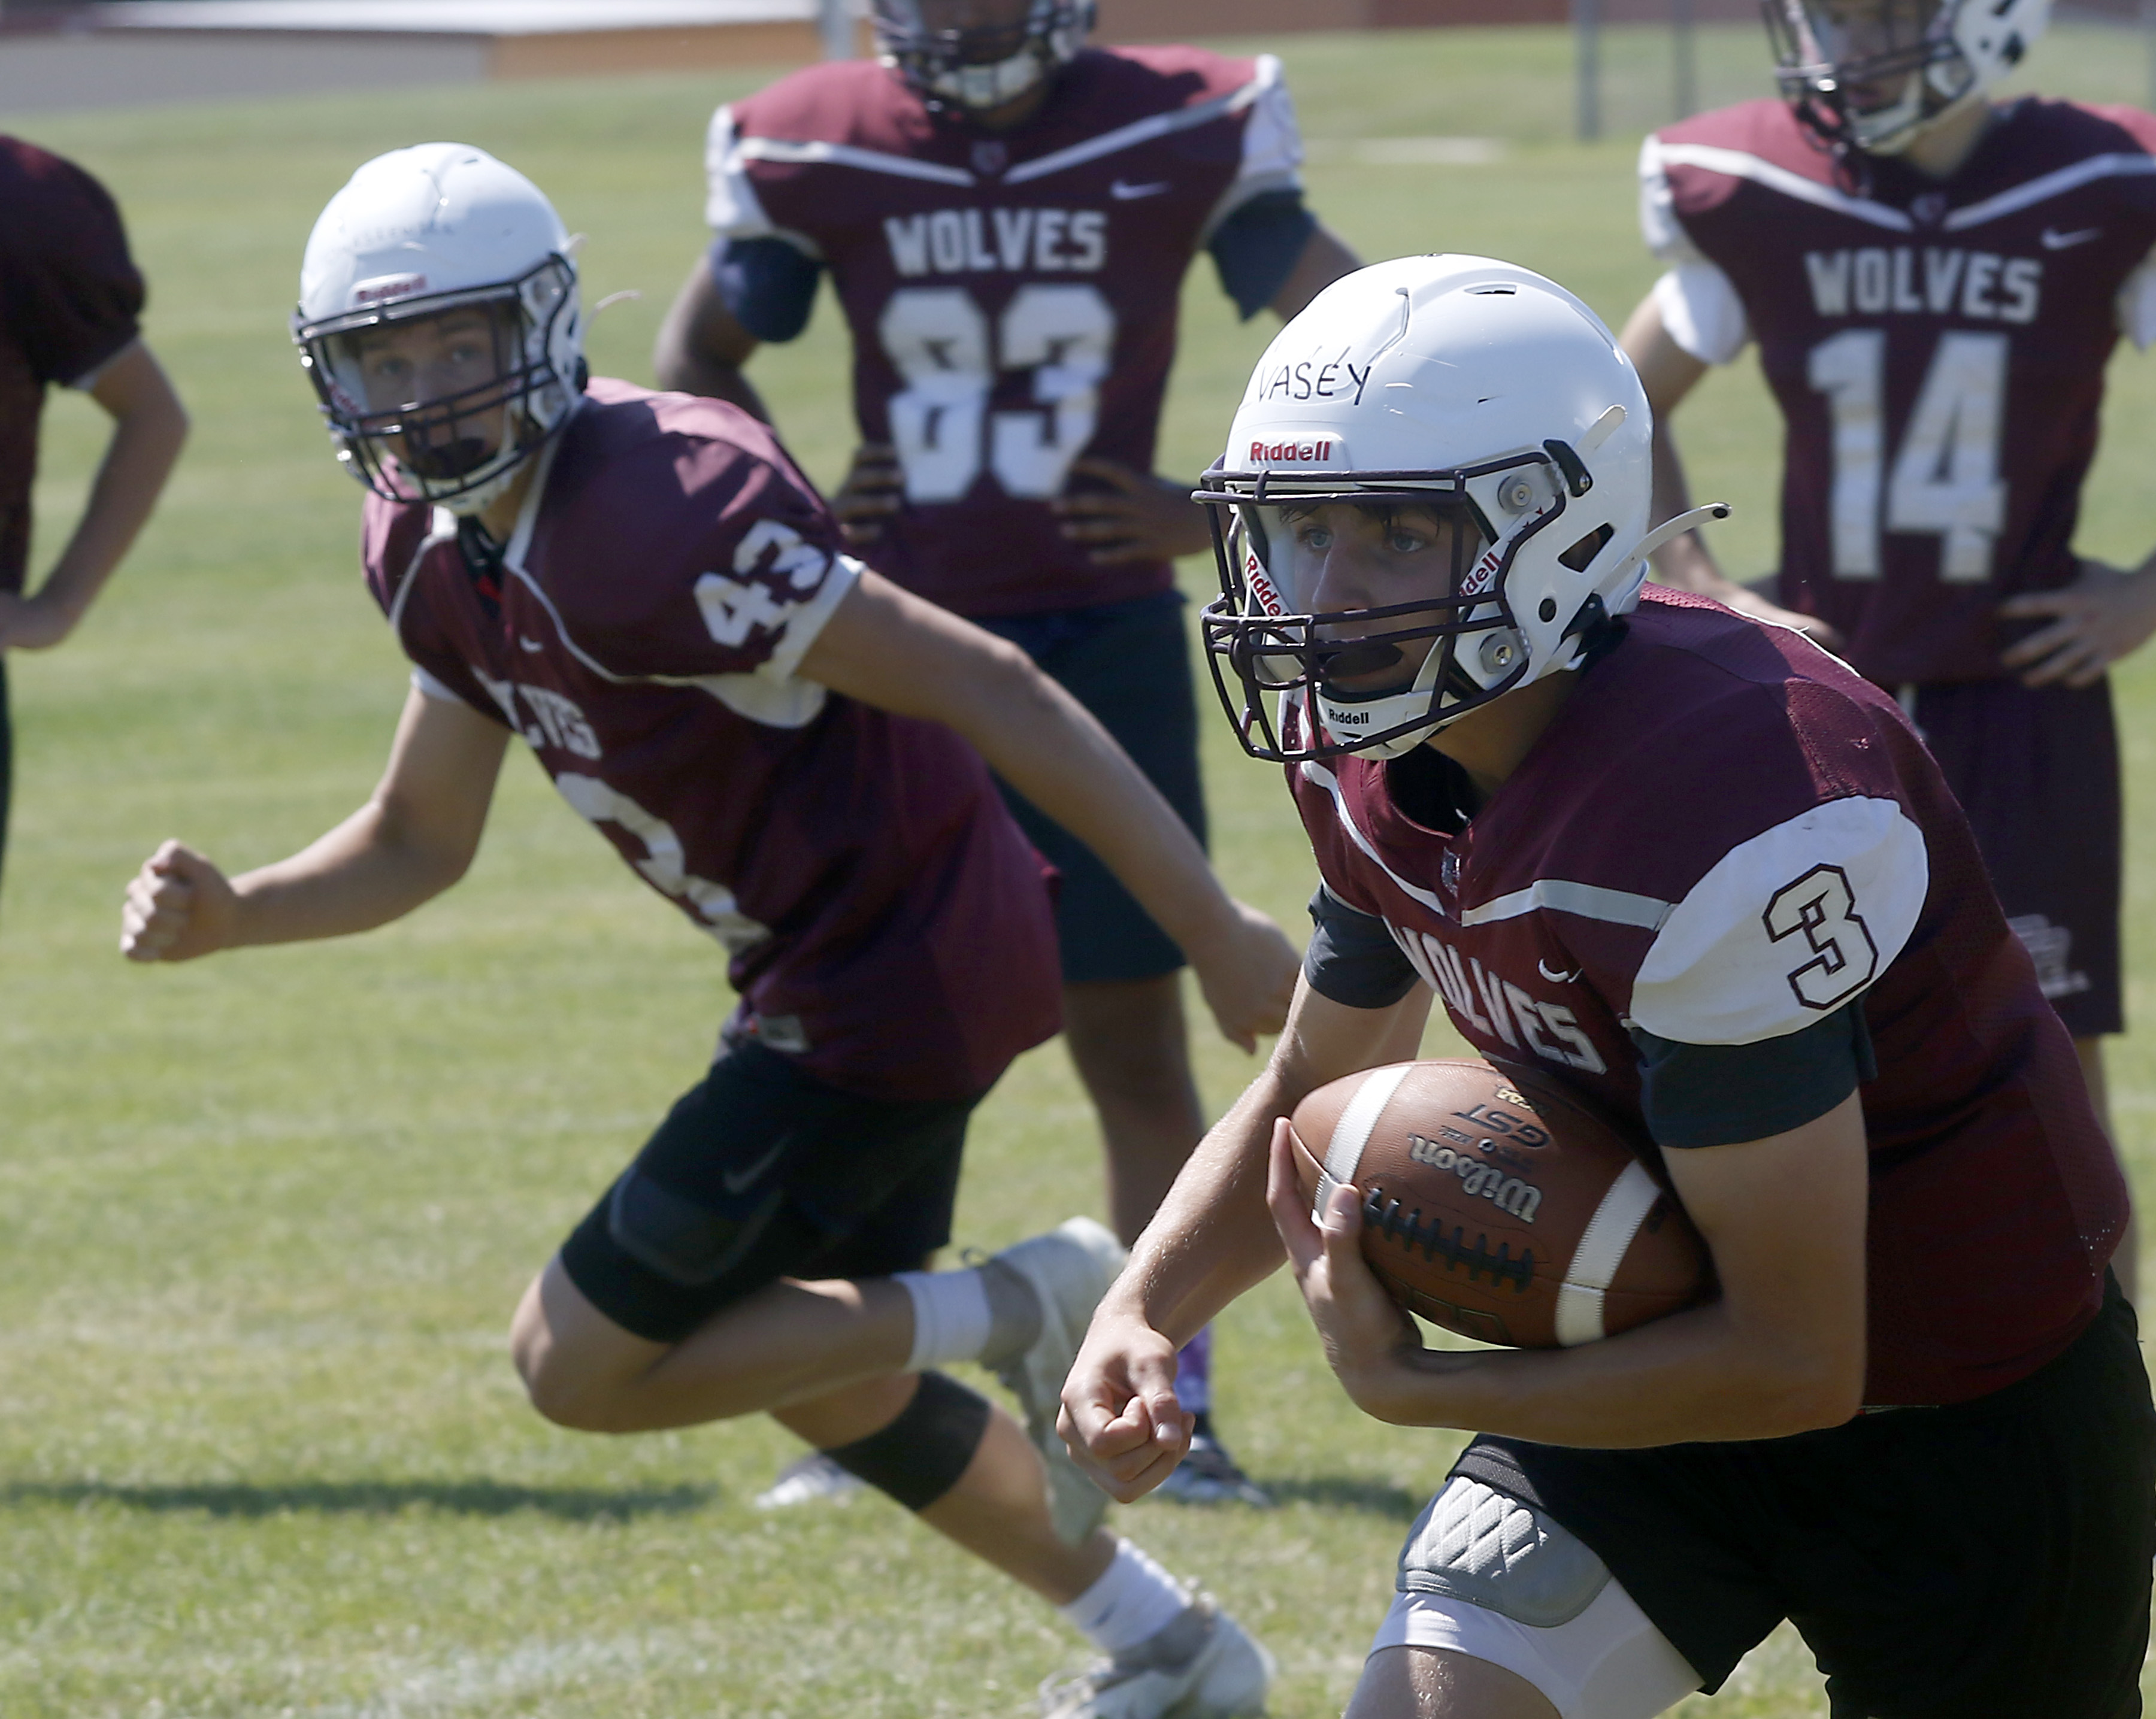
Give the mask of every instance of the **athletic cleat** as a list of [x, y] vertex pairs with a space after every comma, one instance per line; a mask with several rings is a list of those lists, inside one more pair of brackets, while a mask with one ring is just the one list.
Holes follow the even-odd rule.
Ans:
[[1247, 1719], [1263, 1713], [1267, 1689], [1275, 1670], [1274, 1659], [1206, 1595], [1199, 1594], [1187, 1610], [1146, 1642], [1071, 1678], [1046, 1681], [1040, 1688], [1043, 1719]]
[[769, 1488], [757, 1496], [753, 1501], [757, 1508], [767, 1511], [793, 1507], [804, 1504], [841, 1501], [865, 1488], [865, 1483], [822, 1452], [812, 1451], [783, 1469]]
[[1155, 1489], [1152, 1496], [1181, 1503], [1199, 1505], [1238, 1502], [1261, 1510], [1272, 1507], [1270, 1496], [1242, 1470], [1217, 1437], [1203, 1431], [1194, 1434], [1191, 1447], [1175, 1470]]
[[1109, 1500], [1079, 1469], [1055, 1429], [1060, 1392], [1086, 1334], [1093, 1311], [1122, 1266], [1127, 1252], [1110, 1231], [1092, 1219], [1071, 1218], [1050, 1232], [1023, 1241], [993, 1255], [992, 1262], [1014, 1272], [1034, 1290], [1040, 1306], [1040, 1332], [1029, 1348], [993, 1365], [994, 1373], [1020, 1401], [1029, 1436], [1046, 1465], [1051, 1514], [1058, 1537], [1075, 1546], [1101, 1522]]

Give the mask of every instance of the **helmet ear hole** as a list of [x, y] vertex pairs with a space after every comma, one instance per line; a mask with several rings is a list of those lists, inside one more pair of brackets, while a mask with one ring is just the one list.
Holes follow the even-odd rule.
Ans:
[[1558, 611], [1555, 598], [1545, 596], [1542, 600], [1537, 609], [1538, 618], [1543, 623], [1546, 624], [1554, 620]]
[[[1574, 572], [1584, 572], [1594, 558], [1614, 536], [1614, 526], [1605, 522], [1576, 541], [1557, 557], [1561, 564]], [[1554, 617], [1546, 615], [1542, 618], [1546, 621]]]

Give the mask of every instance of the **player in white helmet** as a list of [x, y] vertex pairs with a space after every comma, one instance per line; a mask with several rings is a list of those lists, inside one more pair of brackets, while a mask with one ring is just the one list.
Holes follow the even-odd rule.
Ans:
[[[2121, 334], [2145, 348], [2156, 340], [2156, 117], [2135, 109], [2003, 95], [1999, 87], [2043, 33], [2049, 0], [1770, 0], [1764, 8], [1783, 100], [1761, 99], [1696, 115], [1647, 138], [1640, 161], [1643, 236], [1666, 269], [1622, 335], [1658, 417], [1657, 516], [1686, 507], [1686, 470], [1669, 426], [1702, 377], [1754, 346], [1785, 425], [1779, 557], [1759, 590], [1732, 582], [1698, 536], [1676, 537], [1656, 558], [1658, 579], [1815, 634], [1903, 702], [1970, 816], [2003, 905], [2077, 1044], [2093, 1104], [2106, 1115], [2102, 1040], [2123, 1029], [2122, 785], [2107, 671], [2156, 632], [2156, 554], [2127, 569], [2082, 557], [2075, 546], [2082, 487], [2097, 449], [2107, 365]], [[2117, 1265], [2130, 1293], [2137, 1265], [2130, 1228]]]
[[[2109, 1718], [2138, 1712], [2155, 1539], [2156, 1420], [2130, 1309], [2106, 1270], [2127, 1201], [2067, 1036], [1993, 896], [1965, 818], [1896, 701], [1799, 634], [1643, 582], [1642, 559], [1686, 518], [1649, 533], [1650, 426], [1638, 375], [1598, 317], [1551, 281], [1488, 259], [1435, 256], [1378, 264], [1327, 288], [1260, 361], [1207, 493], [1219, 521], [1224, 595], [1205, 621], [1217, 681], [1246, 748], [1281, 762], [1322, 876], [1303, 983], [1272, 1062], [1195, 1153], [1101, 1306], [1065, 1391], [1062, 1425], [1075, 1454], [1121, 1498], [1154, 1486], [1188, 1437], [1172, 1362], [1178, 1341], [1287, 1258], [1343, 1387], [1373, 1417], [1476, 1434], [1409, 1534], [1349, 1719], [1643, 1719], [1722, 1681], [1785, 1617], [1817, 1652], [1835, 1712], [1892, 1719]], [[1683, 1203], [1712, 1253], [1715, 1300], [1605, 1341], [1549, 1351], [1430, 1352], [1359, 1253], [1360, 1193], [1348, 1186], [1313, 1214], [1289, 1155], [1286, 1117], [1321, 1084], [1414, 1056], [1432, 994], [1479, 1054], [1532, 1065], [1618, 1125]]]
[[[515, 1316], [511, 1347], [535, 1408], [567, 1428], [624, 1434], [767, 1412], [845, 1469], [1051, 1603], [1105, 1655], [1104, 1669], [1049, 1694], [1054, 1719], [1229, 1719], [1261, 1707], [1270, 1662], [1234, 1622], [1100, 1524], [1106, 1505], [1053, 1435], [1055, 1396], [1089, 1311], [1122, 1255], [1102, 1225], [1076, 1219], [967, 1270], [925, 1269], [947, 1237], [968, 1116], [1013, 1056], [1055, 1031], [1058, 975], [1045, 870], [1002, 804], [988, 764], [1093, 843], [1187, 949], [1224, 1032], [1248, 1045], [1284, 1013], [1295, 958], [1277, 926], [1224, 895], [1183, 824], [1096, 724], [1015, 649], [886, 583], [845, 554], [836, 521], [765, 427], [733, 406], [585, 377], [576, 270], [563, 227], [536, 187], [482, 151], [437, 143], [377, 158], [331, 202], [308, 244], [295, 335], [341, 457], [367, 485], [362, 553], [369, 583], [413, 667], [387, 773], [368, 804], [302, 852], [234, 879], [176, 841], [161, 847], [129, 889], [122, 948], [145, 962], [359, 931], [409, 912], [459, 879], [475, 851], [507, 743], [521, 737], [570, 805], [727, 955], [740, 1000], [711, 1064], [532, 1283]], [[1013, 1387], [1032, 1430], [942, 1373], [951, 1361], [979, 1361]]]

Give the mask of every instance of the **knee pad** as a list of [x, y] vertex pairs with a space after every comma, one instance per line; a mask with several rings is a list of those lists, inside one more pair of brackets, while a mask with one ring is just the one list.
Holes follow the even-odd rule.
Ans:
[[1371, 1650], [1402, 1646], [1443, 1650], [1502, 1666], [1537, 1689], [1566, 1719], [1648, 1719], [1698, 1688], [1701, 1680], [1591, 1549], [1543, 1511], [1464, 1475], [1454, 1477], [1430, 1502], [1409, 1532], [1399, 1566], [1398, 1597], [1379, 1629]]
[[925, 1371], [910, 1404], [886, 1427], [860, 1440], [824, 1452], [843, 1469], [886, 1493], [909, 1510], [919, 1511], [941, 1499], [957, 1483], [984, 1437], [992, 1410], [985, 1399], [938, 1372]]

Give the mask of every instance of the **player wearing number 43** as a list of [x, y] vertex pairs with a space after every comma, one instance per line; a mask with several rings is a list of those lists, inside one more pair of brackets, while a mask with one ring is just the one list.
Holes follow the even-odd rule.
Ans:
[[[734, 407], [585, 378], [576, 272], [563, 227], [536, 187], [481, 151], [436, 143], [369, 162], [326, 208], [307, 246], [295, 331], [341, 457], [369, 488], [362, 534], [367, 581], [414, 667], [386, 774], [368, 803], [301, 853], [229, 880], [204, 857], [167, 842], [129, 888], [122, 948], [146, 962], [362, 931], [411, 911], [458, 880], [475, 852], [505, 749], [521, 737], [562, 793], [644, 879], [728, 952], [740, 1001], [714, 1062], [532, 1284], [515, 1317], [511, 1347], [535, 1406], [565, 1427], [624, 1434], [764, 1412], [1054, 1604], [1112, 1658], [1118, 1701], [1096, 1708], [1091, 1677], [1055, 1712], [1240, 1714], [1262, 1701], [1265, 1658], [1232, 1623], [1098, 1525], [1106, 1503], [1053, 1437], [1055, 1392], [1121, 1249], [1101, 1226], [1077, 1219], [968, 1271], [922, 1270], [947, 1239], [968, 1113], [1013, 1056], [1055, 1031], [1058, 988], [1045, 869], [995, 795], [983, 757], [1095, 844], [1187, 949], [1224, 1031], [1247, 1047], [1284, 1014], [1296, 963], [1277, 926], [1223, 895], [1189, 834], [1096, 725], [1013, 648], [886, 582], [843, 553], [834, 521], [764, 427]], [[932, 1369], [978, 1359], [1014, 1384], [1038, 1443], [981, 1397]]]
[[[1185, 270], [1206, 249], [1241, 313], [1293, 314], [1355, 260], [1303, 206], [1296, 119], [1275, 59], [1235, 59], [1189, 47], [1086, 48], [1092, 0], [877, 0], [871, 9], [880, 61], [834, 62], [806, 69], [716, 114], [710, 131], [708, 218], [717, 236], [670, 312], [654, 358], [660, 384], [763, 407], [740, 369], [758, 343], [798, 336], [828, 268], [853, 337], [855, 409], [864, 445], [834, 505], [857, 553], [884, 576], [1019, 644], [1103, 723], [1204, 839], [1195, 709], [1172, 557], [1205, 551], [1206, 527], [1188, 486], [1150, 475]], [[1114, 1219], [1127, 1241], [1141, 1228], [1204, 1126], [1185, 1046], [1176, 949], [1083, 844], [1013, 793], [1021, 825], [1064, 875], [1058, 908], [1067, 1046], [1101, 1120]], [[1169, 1490], [1187, 1499], [1259, 1498], [1208, 1427]], [[1204, 1409], [1209, 1347], [1201, 1336], [1186, 1357], [1186, 1388]]]
[[[1489, 259], [1441, 256], [1378, 264], [1329, 288], [1276, 339], [1253, 378], [1208, 490], [1222, 521], [1223, 599], [1204, 619], [1222, 694], [1249, 750], [1282, 762], [1322, 877], [1302, 987], [1271, 1064], [1194, 1153], [1098, 1313], [1065, 1392], [1065, 1436], [1119, 1497], [1140, 1494], [1176, 1456], [1188, 1421], [1173, 1393], [1173, 1344], [1288, 1256], [1342, 1383], [1378, 1419], [1477, 1433], [1409, 1537], [1352, 1719], [1642, 1719], [1723, 1678], [1785, 1616], [1817, 1653], [1836, 1713], [1892, 1719], [2134, 1714], [2148, 1621], [2156, 1425], [2130, 1306], [2106, 1278], [2126, 1193], [2061, 1024], [1996, 902], [1964, 816], [1895, 700], [1797, 633], [1644, 583], [1644, 557], [1687, 517], [1650, 532], [1650, 426], [1640, 379], [1599, 319], [1553, 282]], [[1557, 1349], [1431, 1352], [1363, 1261], [1352, 1187], [1314, 1216], [1299, 1188], [1284, 1119], [1321, 1084], [1413, 1056], [1432, 993], [1478, 1052], [1532, 1065], [1618, 1122], [1682, 1202], [1712, 1256], [1718, 1298], [1612, 1337]], [[1298, 403], [1276, 380], [1320, 351], [1368, 371], [1365, 402]], [[1281, 445], [1326, 450], [1288, 466], [1269, 454]]]
[[[2120, 788], [2107, 670], [2156, 629], [2156, 559], [2130, 572], [2078, 558], [2072, 546], [2082, 487], [2095, 449], [2105, 364], [2121, 331], [2144, 349], [2156, 338], [2156, 115], [1986, 93], [2041, 33], [2049, 0], [1774, 0], [1766, 8], [1784, 95], [1698, 116], [1649, 138], [1641, 153], [1642, 217], [1649, 244], [1670, 267], [1624, 331], [1658, 419], [1657, 517], [1689, 505], [1666, 417], [1706, 372], [1755, 341], [1788, 431], [1776, 604], [1729, 584], [1697, 536], [1671, 542], [1656, 559], [1659, 579], [1812, 629], [1867, 677], [1898, 695], [1969, 814], [2010, 924], [2030, 948], [2046, 991], [2075, 1035], [2098, 1116], [2107, 1118], [2101, 1037], [2120, 1031]], [[2130, 1291], [2136, 1263], [2131, 1231], [2116, 1264]]]

